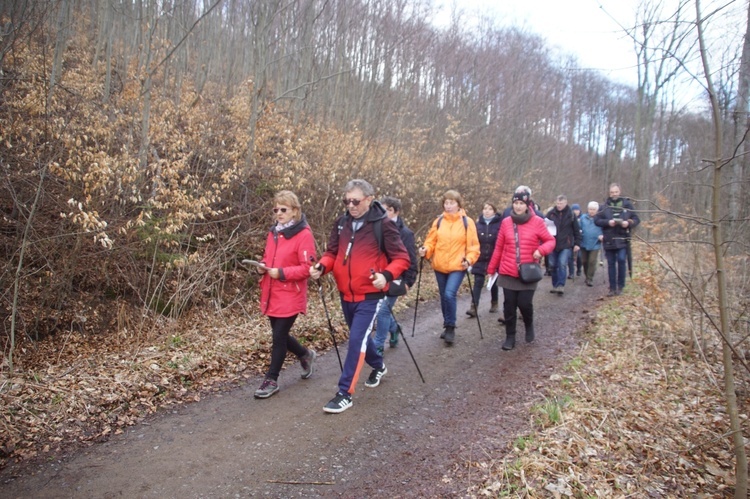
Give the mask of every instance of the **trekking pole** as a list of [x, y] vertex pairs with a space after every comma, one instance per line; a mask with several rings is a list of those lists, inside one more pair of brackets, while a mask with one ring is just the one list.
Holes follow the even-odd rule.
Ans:
[[417, 286], [415, 305], [414, 318], [411, 337], [414, 337], [415, 332], [415, 328], [417, 316], [417, 312], [419, 301], [419, 295], [420, 291], [421, 279], [423, 265], [424, 257], [420, 257], [420, 262], [418, 275]]
[[475, 316], [477, 320], [478, 327], [480, 334], [480, 339], [483, 339], [483, 335], [479, 315], [478, 304], [474, 294], [473, 286], [472, 285], [470, 275], [469, 266], [466, 270], [467, 282], [468, 286], [469, 286], [472, 299], [472, 303], [474, 304], [475, 310]]
[[633, 264], [632, 255], [632, 251], [630, 242], [631, 240], [629, 236], [627, 239], [626, 237], [627, 251], [626, 249], [627, 266], [629, 274], [630, 279], [632, 279], [633, 274], [632, 270]]
[[[341, 371], [343, 374], [343, 366], [339, 350], [335, 336], [335, 333], [324, 295], [323, 287], [321, 278], [316, 280], [318, 285], [318, 289], [320, 298], [322, 302], [325, 313], [327, 320], [329, 331], [331, 335], [337, 356]], [[317, 269], [321, 269], [320, 265], [316, 263], [315, 266]], [[314, 263], [315, 261], [311, 255], [310, 261]]]
[[386, 303], [389, 308], [391, 315], [397, 326], [397, 331], [401, 336], [412, 360], [421, 379], [423, 383], [426, 383], [421, 371], [406, 339], [406, 335], [403, 332], [401, 327], [399, 323], [396, 319], [390, 304], [386, 299]]
[[[423, 383], [425, 383], [425, 380], [417, 363], [404, 334], [400, 325], [386, 296], [380, 302], [385, 303], [394, 322], [396, 323], [398, 332], [401, 336], [414, 364]], [[370, 269], [371, 274], [373, 278], [375, 273], [374, 269]]]

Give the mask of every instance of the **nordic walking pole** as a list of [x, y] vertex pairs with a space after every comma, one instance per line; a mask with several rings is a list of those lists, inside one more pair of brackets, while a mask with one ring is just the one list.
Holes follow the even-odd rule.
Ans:
[[479, 315], [478, 304], [476, 299], [475, 299], [473, 287], [471, 281], [470, 274], [470, 265], [465, 271], [467, 278], [467, 283], [470, 289], [472, 300], [473, 305], [474, 303], [475, 311], [475, 316], [477, 320], [478, 327], [480, 334], [480, 339], [483, 339], [483, 335]]
[[[396, 323], [398, 332], [400, 333], [409, 353], [422, 380], [424, 384], [425, 381], [420, 369], [414, 357], [403, 332], [396, 318], [392, 308], [386, 296], [381, 299], [381, 303], [383, 303], [387, 306], [392, 319]], [[370, 270], [371, 274], [371, 279], [374, 280], [375, 278], [375, 270], [371, 268]]]
[[[322, 283], [322, 279], [317, 279], [319, 295], [322, 302], [325, 313], [327, 320], [329, 331], [331, 335], [337, 356], [340, 367], [342, 373], [343, 371], [343, 366], [339, 350], [335, 336], [335, 330], [334, 330], [324, 295]], [[315, 262], [314, 258], [310, 255], [310, 261], [314, 263]], [[322, 268], [316, 262], [315, 267], [318, 269]]]
[[385, 300], [386, 304], [389, 308], [392, 317], [397, 326], [397, 331], [401, 336], [412, 360], [421, 379], [423, 383], [426, 383], [421, 371], [406, 339], [406, 335], [403, 332], [401, 327], [399, 323], [396, 319], [394, 313], [390, 304], [387, 300]]
[[417, 287], [415, 305], [414, 318], [411, 336], [414, 337], [417, 316], [417, 312], [419, 301], [419, 295], [421, 282], [421, 278], [423, 265], [424, 257], [420, 257], [419, 271], [418, 274]]

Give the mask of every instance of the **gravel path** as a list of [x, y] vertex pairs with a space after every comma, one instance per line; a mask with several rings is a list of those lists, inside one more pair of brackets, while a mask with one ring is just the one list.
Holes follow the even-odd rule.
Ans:
[[480, 339], [476, 320], [464, 315], [470, 301], [466, 294], [460, 299], [456, 344], [447, 348], [438, 337], [443, 325], [438, 303], [421, 303], [415, 335], [411, 337], [413, 309], [406, 310], [399, 318], [427, 383], [422, 383], [402, 340], [397, 348], [386, 350], [387, 373], [378, 388], [364, 387], [370, 368], [363, 370], [352, 408], [337, 416], [324, 413], [321, 408], [335, 394], [339, 368], [334, 351], [318, 357], [313, 378], [301, 380], [296, 366], [281, 372], [279, 393], [266, 400], [255, 400], [252, 395], [260, 380], [253, 379], [243, 386], [161, 414], [109, 441], [44, 464], [0, 472], [0, 497], [78, 497], [82, 498], [149, 497], [461, 497], [476, 479], [467, 463], [494, 455], [501, 458], [508, 443], [528, 431], [532, 417], [528, 409], [540, 400], [551, 375], [561, 371], [577, 350], [576, 332], [584, 328], [599, 298], [607, 292], [602, 271], [591, 289], [580, 279], [568, 282], [564, 298], [550, 294], [548, 277], [540, 285], [535, 297], [537, 342], [524, 344], [522, 324], [516, 349], [508, 353], [500, 350], [505, 331], [497, 322], [498, 314], [490, 314], [486, 291], [480, 309], [484, 339]]

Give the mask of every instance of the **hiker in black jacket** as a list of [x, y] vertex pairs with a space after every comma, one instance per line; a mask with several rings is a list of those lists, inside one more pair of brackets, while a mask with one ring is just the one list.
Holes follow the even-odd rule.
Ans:
[[603, 245], [608, 263], [609, 283], [609, 296], [615, 296], [621, 294], [625, 284], [627, 263], [631, 232], [640, 222], [639, 218], [630, 199], [621, 197], [621, 190], [619, 184], [613, 183], [609, 189], [609, 196], [601, 210], [595, 217], [595, 224], [603, 229]]
[[[495, 206], [489, 202], [485, 202], [483, 206], [482, 215], [476, 219], [476, 228], [480, 246], [480, 255], [478, 261], [471, 267], [471, 272], [475, 277], [473, 292], [473, 298], [477, 303], [472, 303], [470, 309], [465, 313], [471, 317], [476, 317], [476, 312], [483, 287], [484, 288], [487, 266], [493, 254], [502, 217], [498, 214]], [[498, 312], [498, 288], [495, 282], [490, 289], [491, 297], [491, 304], [489, 312], [494, 313]]]
[[398, 228], [402, 240], [410, 258], [410, 267], [402, 274], [400, 279], [394, 280], [391, 284], [378, 311], [374, 340], [376, 349], [382, 356], [384, 349], [385, 340], [388, 335], [391, 348], [398, 345], [398, 325], [393, 314], [393, 308], [399, 296], [404, 296], [417, 280], [417, 264], [418, 260], [414, 233], [404, 222], [400, 214], [402, 206], [400, 199], [388, 195], [380, 199], [381, 204], [386, 211], [386, 216], [394, 222]]
[[551, 293], [555, 293], [561, 296], [564, 294], [564, 288], [566, 281], [567, 267], [571, 254], [579, 251], [581, 242], [581, 234], [579, 224], [568, 203], [566, 195], [558, 195], [554, 206], [545, 217], [555, 223], [556, 231], [556, 246], [554, 251], [549, 254], [549, 261], [552, 283]]

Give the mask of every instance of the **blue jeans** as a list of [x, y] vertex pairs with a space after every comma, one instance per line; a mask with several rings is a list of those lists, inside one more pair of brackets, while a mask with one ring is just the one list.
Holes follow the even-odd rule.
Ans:
[[627, 248], [620, 248], [622, 249], [610, 250], [605, 250], [605, 254], [608, 264], [609, 284], [610, 290], [622, 289], [625, 287], [627, 260]]
[[465, 271], [456, 271], [448, 273], [443, 273], [435, 271], [436, 278], [439, 290], [444, 326], [450, 326], [455, 327], [456, 323], [457, 293], [465, 275]]
[[383, 349], [388, 333], [395, 333], [397, 330], [397, 324], [393, 316], [392, 311], [393, 307], [399, 297], [393, 296], [387, 296], [380, 301], [382, 302], [378, 311], [376, 328], [374, 340], [375, 346], [377, 348]]
[[567, 266], [571, 256], [572, 250], [570, 247], [559, 251], [553, 251], [548, 255], [553, 288], [564, 287], [566, 282], [567, 274]]

